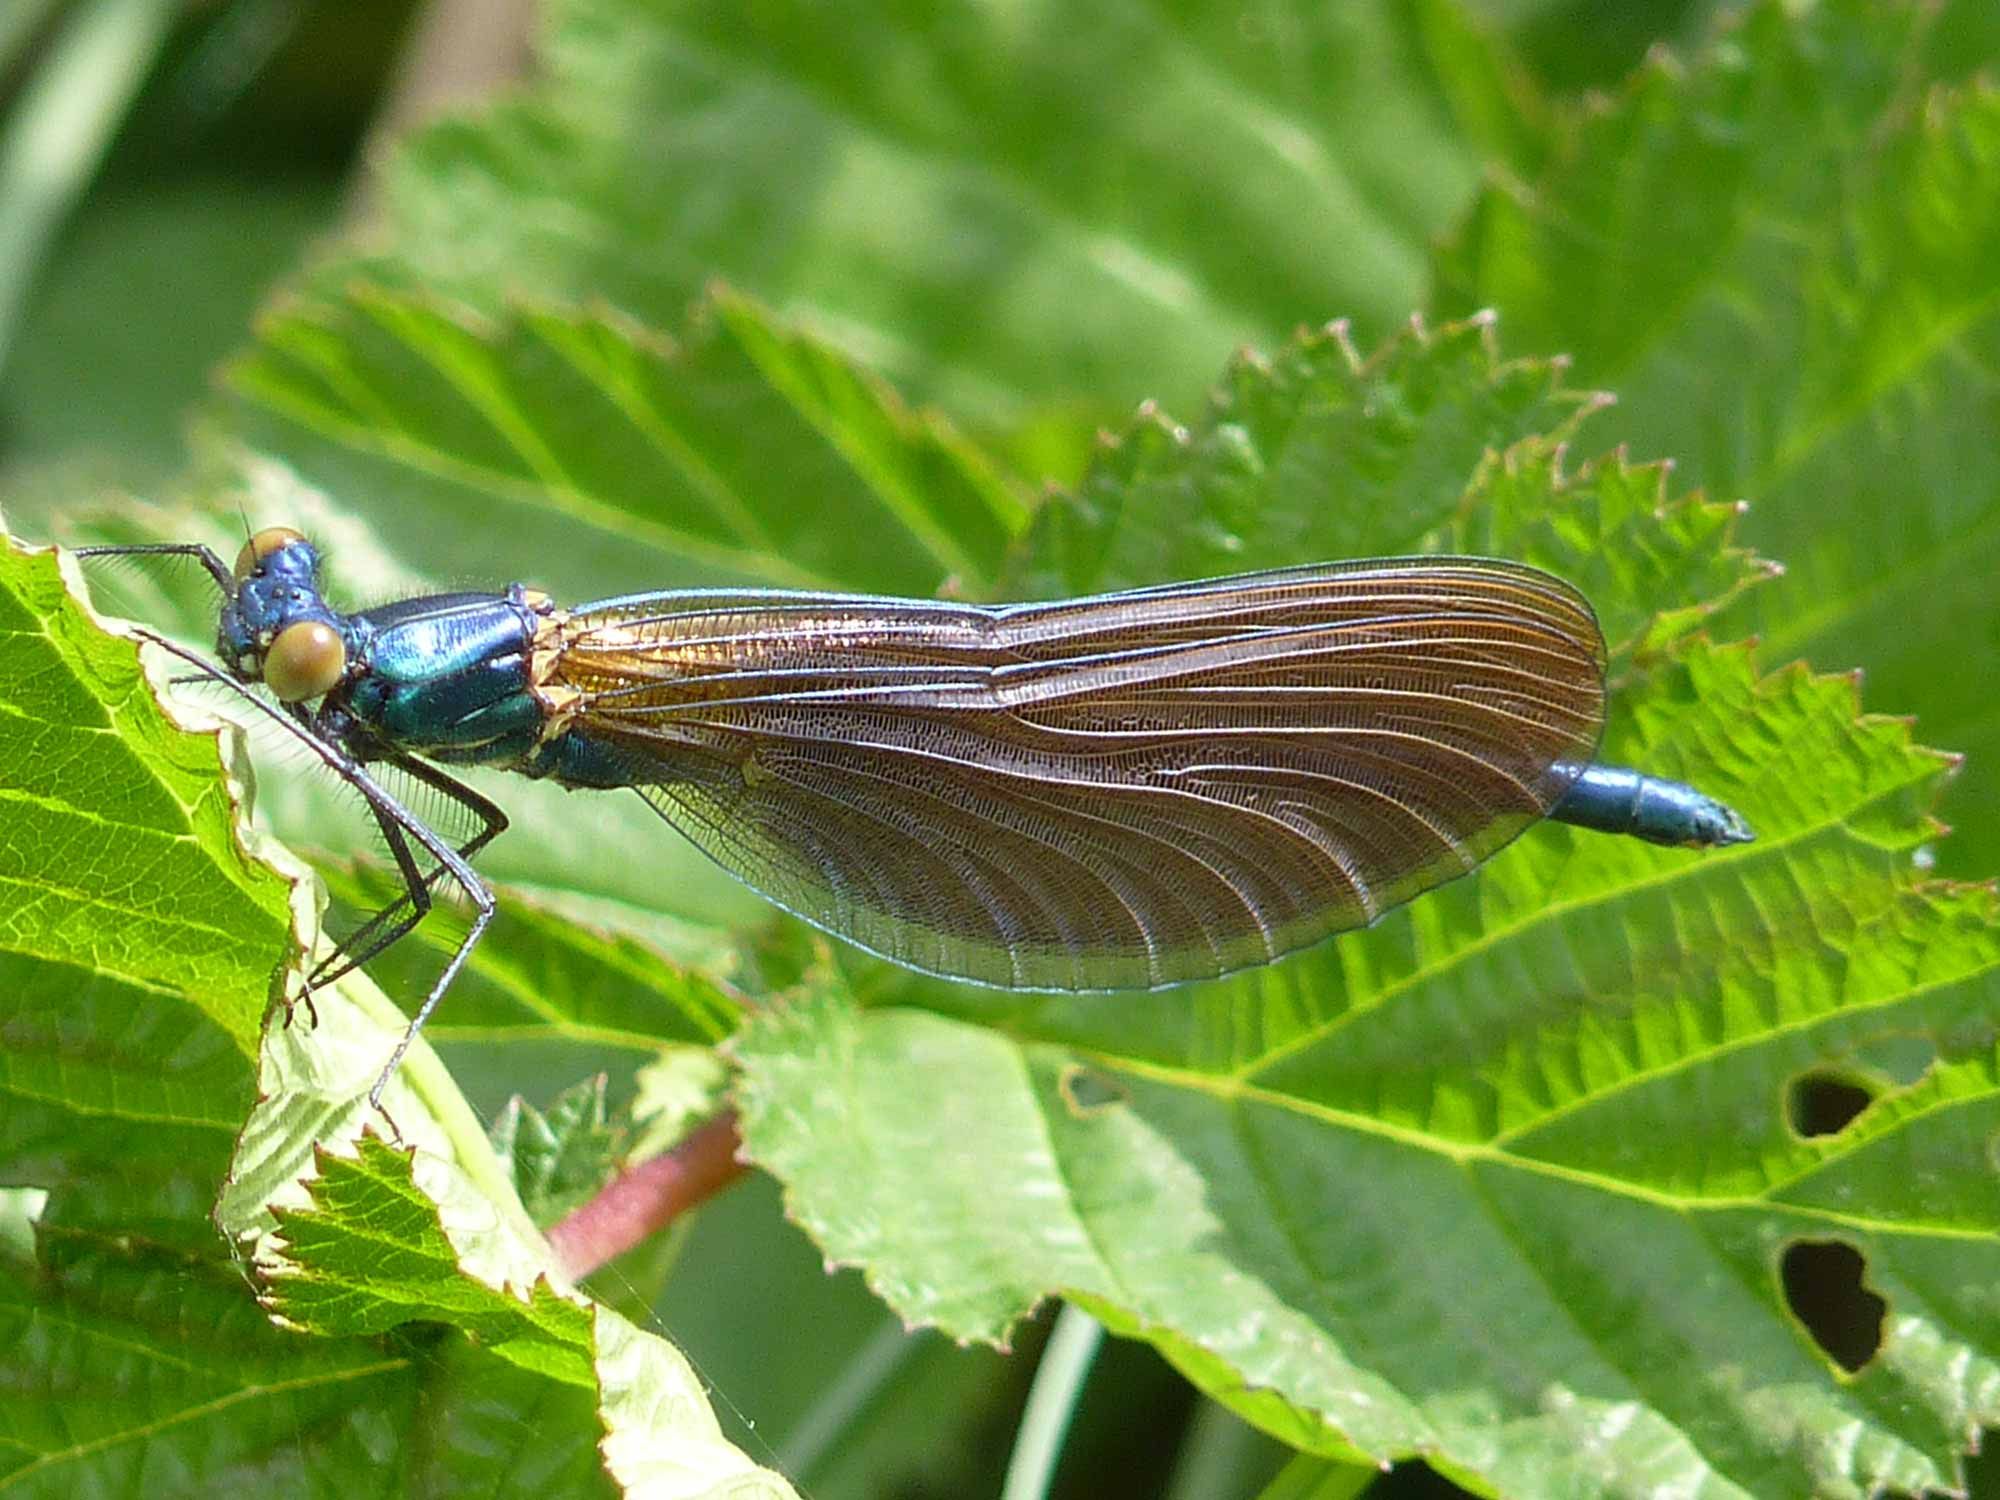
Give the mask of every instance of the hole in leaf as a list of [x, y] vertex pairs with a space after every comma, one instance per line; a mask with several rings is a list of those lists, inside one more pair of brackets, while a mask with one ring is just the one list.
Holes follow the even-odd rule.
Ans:
[[0, 1253], [10, 1254], [21, 1265], [33, 1265], [36, 1259], [36, 1230], [47, 1204], [49, 1193], [44, 1189], [25, 1187], [0, 1188]]
[[1864, 1111], [1877, 1095], [1870, 1087], [1854, 1077], [1825, 1070], [1815, 1070], [1791, 1079], [1787, 1091], [1787, 1117], [1794, 1131], [1804, 1138], [1835, 1135]]
[[1784, 1251], [1779, 1270], [1787, 1305], [1822, 1351], [1848, 1374], [1858, 1372], [1880, 1349], [1887, 1302], [1865, 1285], [1866, 1262], [1861, 1252], [1843, 1241], [1803, 1241], [1792, 1242]]
[[1072, 1066], [1061, 1075], [1059, 1086], [1065, 1101], [1073, 1113], [1081, 1117], [1097, 1113], [1128, 1100], [1127, 1091], [1110, 1076], [1087, 1068]]

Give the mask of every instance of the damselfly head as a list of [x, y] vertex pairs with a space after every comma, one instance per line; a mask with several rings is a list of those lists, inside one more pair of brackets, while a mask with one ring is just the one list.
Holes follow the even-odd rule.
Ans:
[[232, 674], [245, 683], [264, 682], [281, 701], [298, 702], [322, 695], [338, 684], [346, 672], [346, 652], [340, 617], [324, 602], [317, 582], [318, 552], [303, 535], [287, 528], [269, 528], [251, 536], [239, 554], [234, 569], [235, 586], [219, 615], [217, 652]]

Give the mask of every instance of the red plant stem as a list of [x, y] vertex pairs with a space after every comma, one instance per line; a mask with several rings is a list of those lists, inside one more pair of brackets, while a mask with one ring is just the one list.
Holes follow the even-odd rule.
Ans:
[[581, 1278], [646, 1239], [741, 1176], [749, 1169], [735, 1156], [740, 1143], [734, 1111], [725, 1111], [696, 1129], [673, 1149], [620, 1173], [595, 1196], [552, 1227], [546, 1234], [563, 1272], [572, 1280]]

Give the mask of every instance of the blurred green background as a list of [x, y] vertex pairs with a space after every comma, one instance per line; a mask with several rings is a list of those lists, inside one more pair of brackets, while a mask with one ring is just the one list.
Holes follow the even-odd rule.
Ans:
[[[1900, 106], [1867, 93], [1865, 19], [1839, 34], [1856, 48], [1851, 100], [1822, 100], [1768, 29], [1782, 8], [1664, 0], [1387, 0], [1308, 28], [1286, 6], [1161, 6], [1177, 46], [1123, 77], [1113, 63], [1143, 26], [1118, 5], [1077, 26], [1075, 57], [995, 58], [996, 35], [918, 5], [883, 8], [880, 36], [831, 7], [817, 38], [782, 6], [683, 21], [666, 105], [635, 81], [606, 110], [658, 108], [658, 126], [580, 195], [643, 222], [648, 253], [592, 241], [587, 223], [482, 221], [478, 185], [420, 200], [397, 182], [449, 179], [456, 125], [433, 130], [403, 167], [389, 167], [392, 136], [439, 106], [517, 90], [533, 75], [530, 8], [375, 0], [6, 0], [0, 11], [0, 506], [24, 535], [60, 534], [65, 511], [111, 493], [168, 494], [183, 484], [218, 362], [247, 346], [260, 305], [326, 256], [467, 296], [497, 262], [527, 291], [603, 299], [663, 321], [718, 274], [807, 319], [997, 448], [1024, 488], [1076, 478], [1092, 431], [1149, 395], [1186, 414], [1232, 349], [1342, 316], [1365, 352], [1416, 311], [1444, 317], [1491, 305], [1508, 355], [1575, 354], [1575, 382], [1623, 396], [1578, 442], [1678, 460], [1680, 481], [1753, 502], [1746, 539], [1794, 568], [1794, 584], [1716, 626], [1723, 637], [1755, 630], [1822, 669], [1870, 668], [1867, 708], [1916, 715], [1923, 739], [1976, 757], [1945, 815], [1963, 827], [1931, 855], [1948, 874], [1984, 878], [2000, 863], [1992, 749], [2000, 747], [2000, 466], [1993, 160], [1930, 134], [1897, 156], [1874, 128]], [[902, 1332], [852, 1275], [829, 1277], [761, 1179], [703, 1213], [656, 1310], [730, 1407], [761, 1416], [732, 1434], [756, 1457], [775, 1453], [815, 1496], [994, 1494], [1047, 1320], [1008, 1358]], [[1063, 1495], [1254, 1494], [1285, 1455], [1188, 1391], [1147, 1349], [1115, 1343], [1100, 1360], [1061, 1475]], [[1997, 33], [1988, 8], [1944, 5], [1918, 41], [1881, 39], [1908, 114], [1982, 108]], [[1694, 54], [1729, 10], [1751, 11], [1740, 71], [1718, 50], [1686, 130], [1660, 126], [1683, 69], [1654, 49]], [[854, 139], [898, 148], [804, 151], [780, 104], [802, 98], [860, 125]], [[534, 186], [537, 118], [503, 118], [490, 175]], [[1293, 200], [1283, 178], [1231, 173], [1236, 130], [1328, 190]], [[1208, 89], [1244, 107], [1217, 109], [1213, 162], [1154, 116], [1198, 120]], [[921, 213], [898, 173], [962, 143], [979, 181], [926, 172]], [[1072, 266], [1107, 262], [1092, 219], [1155, 253], [1094, 283]], [[1368, 1491], [1385, 1497], [1459, 1493], [1415, 1464]], [[1242, 68], [1296, 63], [1266, 101], [1240, 101]], [[702, 94], [730, 75], [789, 75], [794, 90]], [[590, 67], [588, 29], [618, 7], [583, 4], [569, 68]], [[1054, 171], [1040, 157], [1075, 138], [1107, 145]], [[1028, 226], [1074, 228], [1079, 247], [1053, 255]], [[1217, 197], [1243, 244], [1211, 232], [1205, 195]], [[898, 205], [879, 230], [857, 208], [871, 191]], [[393, 536], [393, 500], [369, 497], [379, 527]], [[1147, 318], [1146, 295], [1184, 315]]]

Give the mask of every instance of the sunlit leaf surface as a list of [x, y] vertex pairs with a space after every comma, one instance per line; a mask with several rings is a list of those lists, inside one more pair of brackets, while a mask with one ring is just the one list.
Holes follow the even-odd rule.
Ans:
[[549, 588], [587, 586], [607, 594], [705, 581], [752, 581], [788, 587], [863, 586], [882, 592], [931, 593], [948, 575], [977, 591], [1026, 514], [1024, 502], [988, 462], [946, 427], [909, 412], [885, 386], [732, 294], [716, 291], [682, 345], [609, 315], [513, 311], [493, 325], [426, 298], [358, 288], [334, 300], [301, 300], [269, 315], [255, 350], [231, 366], [227, 379], [248, 440], [282, 454], [300, 479], [336, 496], [369, 496], [395, 513], [411, 559], [454, 577], [501, 575], [542, 560]]
[[[619, 1484], [662, 1495], [790, 1493], [719, 1439], [697, 1382], [665, 1343], [535, 1280], [553, 1269], [462, 1103], [432, 1062], [413, 1058], [392, 1099], [400, 1124], [424, 1144], [414, 1157], [357, 1134], [369, 1116], [362, 1097], [402, 1023], [379, 998], [367, 1013], [333, 990], [273, 1024], [259, 1084], [260, 1019], [291, 945], [287, 881], [244, 853], [214, 734], [177, 730], [156, 705], [131, 643], [104, 636], [65, 594], [53, 554], [27, 555], [0, 552], [0, 943], [0, 1180], [8, 1189], [0, 1265], [0, 1484], [27, 1494], [238, 1492], [351, 1496], [356, 1473], [389, 1471], [413, 1491], [534, 1495], [620, 1493]], [[274, 1327], [218, 1232], [274, 1227], [266, 1206], [289, 1195], [282, 1238], [256, 1241], [270, 1310], [332, 1336], [306, 1339]], [[417, 1321], [453, 1324], [473, 1337], [417, 1327]]]
[[2000, 38], [1987, 0], [1892, 6], [1845, 0], [1801, 7], [1768, 0], [1687, 57], [1655, 56], [1609, 105], [1580, 111], [1546, 176], [1495, 180], [1439, 264], [1434, 299], [1443, 311], [1499, 308], [1510, 345], [1574, 355], [1577, 379], [1614, 388], [1621, 399], [1599, 430], [1642, 454], [1674, 456], [1686, 480], [1752, 504], [1743, 534], [1789, 569], [1783, 584], [1755, 592], [1747, 616], [1774, 662], [1802, 656], [1829, 667], [1865, 666], [1869, 705], [1918, 714], [1925, 737], [1968, 753], [1967, 773], [1944, 807], [1960, 834], [1937, 851], [1946, 870], [1980, 876], [2000, 865], [2000, 713], [1988, 674], [1939, 670], [1943, 656], [1991, 662], [2000, 651], [2000, 474], [1993, 420], [2000, 342], [2000, 101], [1990, 81]]
[[199, 1223], [249, 1099], [259, 1020], [291, 940], [286, 885], [275, 873], [244, 856], [213, 735], [177, 731], [154, 702], [131, 644], [104, 637], [67, 598], [53, 554], [28, 557], [9, 551], [0, 590], [0, 984], [0, 1155], [16, 1165], [4, 1182], [51, 1190], [50, 1220], [78, 1227], [151, 1225], [148, 1236], [178, 1246], [210, 1242]]
[[810, 322], [907, 388], [977, 422], [1014, 419], [1035, 403], [1069, 399], [1112, 414], [1147, 395], [1192, 395], [1239, 342], [1280, 340], [1296, 323], [1343, 311], [1363, 319], [1370, 343], [1400, 321], [1419, 297], [1426, 243], [1471, 196], [1485, 151], [1504, 158], [1532, 152], [1534, 135], [1506, 62], [1457, 0], [1236, 7], [1109, 5], [890, 10], [862, 3], [788, 3], [726, 12], [678, 0], [566, 0], [549, 8], [542, 83], [515, 101], [419, 137], [390, 181], [390, 251], [372, 269], [420, 277], [491, 307], [496, 291], [607, 300], [664, 327], [718, 274]]

